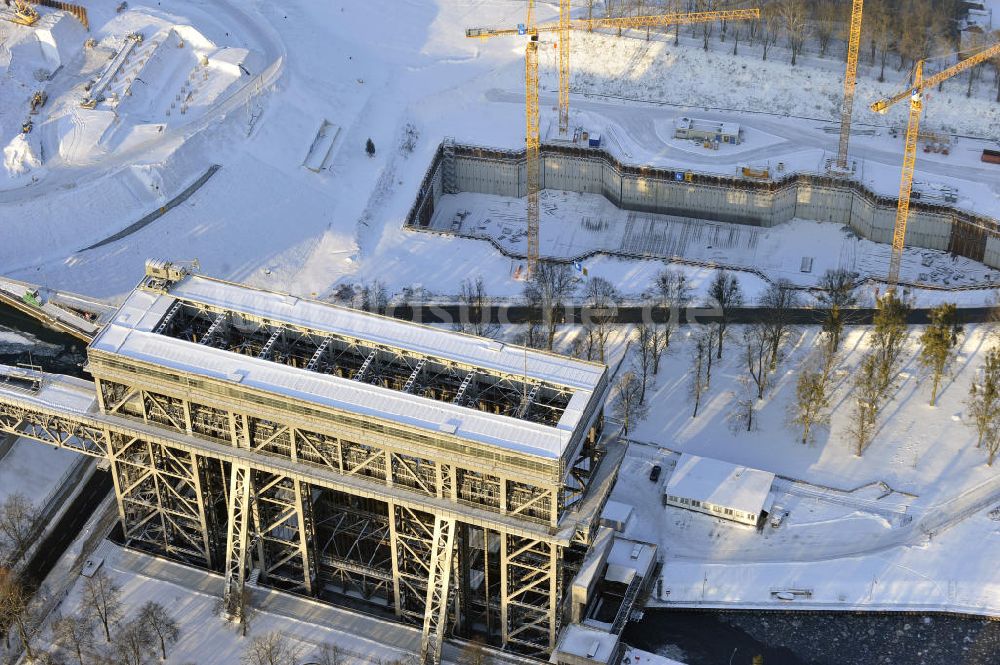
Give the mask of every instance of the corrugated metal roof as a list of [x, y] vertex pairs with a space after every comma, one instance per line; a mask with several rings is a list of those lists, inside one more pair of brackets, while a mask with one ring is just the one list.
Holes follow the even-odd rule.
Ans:
[[605, 366], [567, 357], [391, 318], [379, 316], [352, 309], [234, 284], [196, 275], [190, 275], [170, 288], [170, 294], [178, 298], [241, 312], [276, 322], [283, 322], [312, 329], [361, 339], [471, 366], [548, 382], [571, 389], [594, 390], [605, 371]]
[[[557, 458], [565, 450], [605, 370], [604, 366], [479, 338], [197, 276], [188, 276], [164, 295], [136, 289], [91, 344], [92, 348], [193, 374], [238, 382], [245, 386], [359, 414], [372, 416], [440, 433], [453, 434], [464, 439], [549, 458]], [[574, 394], [557, 427], [477, 410], [331, 375], [292, 367], [154, 333], [154, 329], [177, 297], [266, 319], [373, 342], [503, 373], [523, 374], [527, 358], [528, 377], [573, 389]]]

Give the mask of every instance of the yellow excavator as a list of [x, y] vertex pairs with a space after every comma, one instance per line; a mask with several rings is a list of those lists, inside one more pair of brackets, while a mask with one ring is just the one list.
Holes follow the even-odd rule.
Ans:
[[12, 22], [29, 27], [39, 20], [39, 13], [29, 3], [24, 0], [3, 0], [8, 7], [12, 7], [13, 13], [5, 17]]

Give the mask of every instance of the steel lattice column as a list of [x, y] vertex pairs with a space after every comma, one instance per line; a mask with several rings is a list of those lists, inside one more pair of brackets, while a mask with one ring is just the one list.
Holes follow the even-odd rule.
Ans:
[[421, 660], [426, 665], [439, 665], [442, 645], [447, 629], [447, 621], [449, 610], [451, 568], [453, 564], [456, 524], [454, 519], [437, 517], [435, 521], [432, 545], [432, 553], [428, 577], [421, 647]]
[[549, 542], [503, 534], [501, 548], [501, 571], [502, 585], [501, 616], [504, 646], [513, 646], [530, 654], [541, 655], [554, 648], [558, 628], [559, 560], [558, 545]]
[[197, 457], [192, 453], [131, 437], [111, 433], [109, 453], [125, 538], [164, 553], [208, 567], [212, 566], [211, 538]]
[[251, 497], [252, 473], [249, 467], [233, 464], [231, 468], [228, 513], [229, 519], [227, 535], [224, 597], [224, 606], [228, 615], [236, 621], [242, 620], [244, 589], [247, 575], [252, 504]]

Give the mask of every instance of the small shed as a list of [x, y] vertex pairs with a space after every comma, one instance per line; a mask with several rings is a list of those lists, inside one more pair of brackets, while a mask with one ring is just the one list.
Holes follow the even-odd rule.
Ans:
[[773, 473], [734, 464], [720, 460], [692, 455], [684, 453], [681, 457], [664, 488], [663, 504], [705, 513], [746, 524], [756, 525], [764, 512], [770, 511], [772, 501], [771, 490], [774, 479]]
[[620, 533], [623, 532], [634, 511], [633, 506], [625, 503], [609, 500], [602, 512], [600, 522], [602, 526], [609, 527]]
[[561, 632], [559, 641], [549, 660], [558, 665], [616, 665], [620, 662], [623, 650], [618, 635], [579, 624], [575, 623], [565, 626]]

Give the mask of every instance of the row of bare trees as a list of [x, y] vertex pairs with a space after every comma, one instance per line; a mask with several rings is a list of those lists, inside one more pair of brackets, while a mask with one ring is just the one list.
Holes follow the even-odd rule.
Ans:
[[4, 633], [8, 652], [15, 647], [23, 651], [29, 662], [42, 663], [77, 663], [81, 665], [146, 665], [156, 656], [165, 660], [171, 647], [178, 641], [180, 634], [177, 622], [164, 606], [154, 601], [147, 601], [132, 618], [125, 620], [120, 587], [103, 569], [84, 581], [79, 606], [74, 614], [56, 615], [51, 623], [51, 637], [45, 640], [46, 648], [38, 649], [45, 626], [44, 605], [45, 589], [38, 589], [9, 569], [0, 569], [0, 630]]
[[[885, 81], [886, 66], [894, 66], [900, 72], [920, 59], [937, 58], [963, 52], [970, 53], [977, 48], [1000, 41], [1000, 30], [987, 33], [971, 30], [965, 32], [964, 43], [956, 25], [964, 9], [958, 0], [869, 0], [865, 3], [862, 27], [862, 44], [869, 66], [879, 68], [878, 81]], [[721, 42], [731, 41], [734, 55], [738, 54], [740, 45], [758, 47], [765, 61], [774, 47], [783, 44], [787, 49], [791, 65], [796, 65], [807, 45], [812, 44], [819, 58], [835, 53], [845, 58], [852, 4], [851, 0], [775, 0], [762, 5], [760, 20], [695, 24], [690, 27], [691, 35], [701, 38], [703, 49], [708, 50], [711, 38], [716, 35]], [[714, 10], [723, 8], [725, 4], [719, 0], [606, 0], [602, 3], [588, 0], [588, 15], [624, 16]], [[1000, 56], [990, 61], [997, 98], [1000, 102]], [[981, 78], [986, 63], [969, 70], [967, 96], [971, 96], [974, 82]], [[665, 29], [673, 32], [675, 45], [679, 40], [680, 26], [671, 26]], [[647, 40], [652, 35], [647, 28]]]

